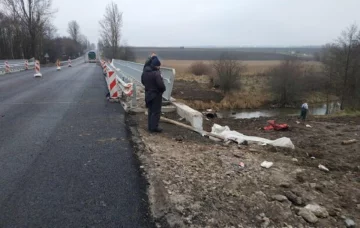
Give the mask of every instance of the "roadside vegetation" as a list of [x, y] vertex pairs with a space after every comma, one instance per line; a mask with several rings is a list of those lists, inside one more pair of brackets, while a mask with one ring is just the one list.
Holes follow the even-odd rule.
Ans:
[[[29, 59], [34, 58], [39, 60], [43, 63], [48, 62], [54, 62], [58, 59], [66, 60], [69, 58], [75, 58], [81, 56], [88, 50], [92, 50], [96, 49], [95, 44], [90, 42], [86, 36], [81, 33], [81, 28], [77, 21], [73, 20], [69, 20], [67, 32], [70, 36], [62, 36], [58, 35], [56, 27], [53, 25], [52, 20], [56, 15], [56, 11], [52, 5], [52, 0], [0, 0], [0, 59]], [[119, 10], [116, 4], [112, 2], [106, 8], [103, 20], [100, 21], [101, 33], [101, 38], [98, 44], [98, 48], [101, 49], [108, 58], [116, 58], [128, 60], [135, 60], [135, 55], [131, 48], [125, 44], [120, 46], [121, 29], [122, 23], [122, 14]], [[44, 56], [48, 54], [48, 59]]]
[[95, 49], [95, 44], [91, 44], [87, 38], [82, 33], [79, 25], [75, 20], [69, 21], [68, 29], [69, 35], [68, 37], [58, 35], [56, 27], [52, 24], [52, 18], [56, 15], [56, 11], [52, 6], [52, 0], [0, 0], [0, 59], [27, 59], [34, 58], [38, 59], [42, 62], [46, 62], [46, 52], [49, 56], [48, 60], [53, 63], [58, 59], [62, 59], [75, 58], [83, 54], [86, 49]]

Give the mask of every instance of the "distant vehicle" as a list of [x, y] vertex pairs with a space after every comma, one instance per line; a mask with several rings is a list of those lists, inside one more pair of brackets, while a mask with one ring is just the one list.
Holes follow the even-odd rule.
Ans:
[[97, 55], [95, 51], [88, 51], [85, 56], [85, 62], [88, 63], [96, 63], [97, 61]]

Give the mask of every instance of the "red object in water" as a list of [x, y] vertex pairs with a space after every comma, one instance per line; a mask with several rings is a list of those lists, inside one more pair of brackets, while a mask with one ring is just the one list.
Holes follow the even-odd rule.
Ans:
[[289, 126], [286, 124], [277, 124], [276, 125], [275, 120], [270, 120], [266, 122], [270, 125], [264, 127], [264, 130], [274, 130], [278, 131], [283, 130], [288, 130]]

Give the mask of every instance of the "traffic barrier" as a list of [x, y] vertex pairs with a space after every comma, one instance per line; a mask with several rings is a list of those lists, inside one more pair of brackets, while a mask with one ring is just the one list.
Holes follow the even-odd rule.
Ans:
[[116, 75], [113, 70], [109, 70], [108, 72], [107, 70], [107, 82], [110, 94], [110, 98], [115, 99], [119, 97], [117, 83]]
[[5, 73], [10, 73], [11, 72], [9, 63], [7, 62], [9, 61], [5, 61]]
[[105, 60], [103, 63], [103, 72], [105, 76], [107, 73], [107, 66]]
[[[0, 65], [0, 75], [8, 73], [17, 72], [22, 71], [28, 69], [32, 69], [34, 66], [34, 62], [32, 61], [27, 60], [23, 59], [13, 59], [9, 60], [0, 60], [0, 62], [3, 62]], [[9, 64], [5, 64], [6, 61]]]
[[[82, 57], [78, 57], [78, 58], [71, 60], [69, 57], [68, 60], [62, 61], [59, 60], [60, 64], [60, 66], [63, 66], [68, 65], [68, 67], [72, 67], [73, 64], [78, 63], [80, 59], [81, 60], [83, 59], [83, 55]], [[69, 66], [69, 62], [70, 60], [70, 64], [71, 66]]]
[[71, 59], [69, 57], [68, 62], [68, 67], [72, 67], [71, 63]]
[[40, 63], [37, 59], [35, 62], [35, 72], [34, 77], [42, 77], [42, 74], [40, 72]]

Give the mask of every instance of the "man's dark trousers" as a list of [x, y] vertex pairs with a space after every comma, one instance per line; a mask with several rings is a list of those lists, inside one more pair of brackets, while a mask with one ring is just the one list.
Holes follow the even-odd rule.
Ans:
[[147, 105], [148, 107], [148, 130], [151, 131], [156, 131], [154, 130], [158, 129], [158, 125], [160, 120], [162, 103], [162, 94], [158, 93], [160, 94], [156, 94], [153, 99], [150, 100]]

